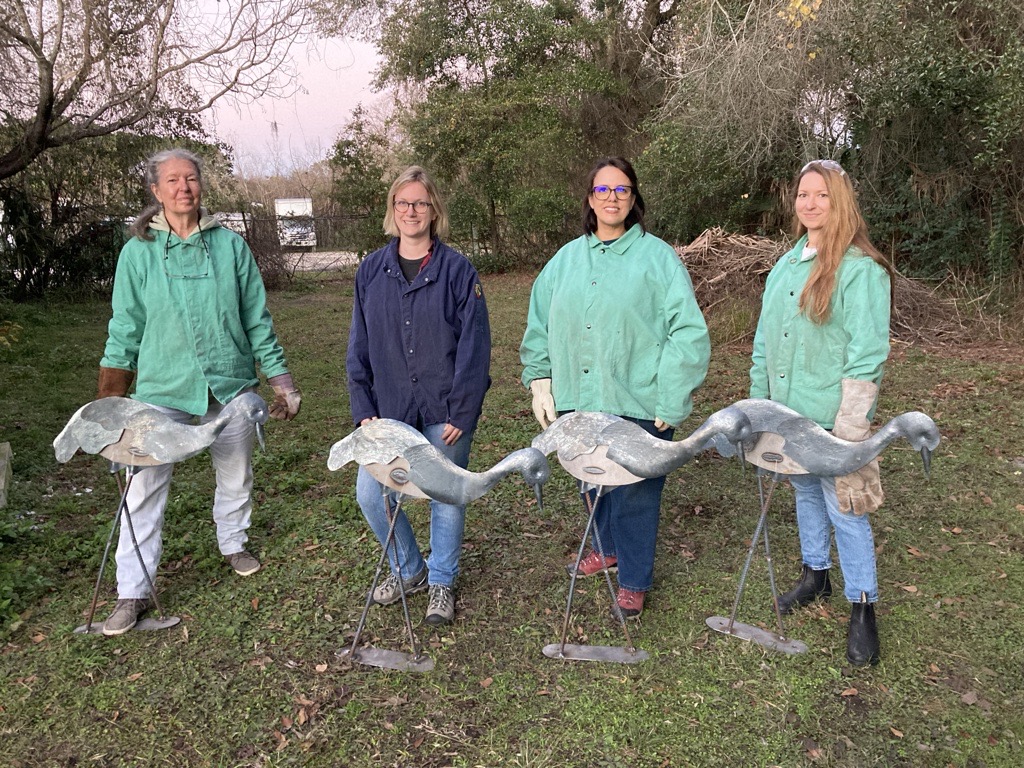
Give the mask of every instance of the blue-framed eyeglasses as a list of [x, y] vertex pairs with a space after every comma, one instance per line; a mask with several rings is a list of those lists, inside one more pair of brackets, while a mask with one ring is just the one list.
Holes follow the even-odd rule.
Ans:
[[620, 185], [612, 187], [608, 185], [595, 185], [591, 191], [595, 198], [599, 200], [609, 200], [614, 193], [615, 199], [620, 200], [628, 199], [633, 194], [633, 187], [629, 185]]
[[411, 202], [403, 200], [395, 200], [393, 204], [395, 210], [401, 213], [406, 213], [411, 206], [417, 213], [426, 213], [433, 207], [431, 202], [427, 201], [419, 201]]
[[821, 167], [838, 173], [842, 176], [846, 175], [845, 171], [839, 163], [830, 159], [820, 159], [808, 162], [801, 170], [801, 174], [809, 170], [813, 165], [817, 165]]
[[[209, 275], [210, 253], [208, 246], [205, 241], [203, 231], [200, 227], [199, 231], [203, 252], [199, 259], [186, 258], [184, 248], [179, 251], [175, 260], [176, 263], [172, 265], [170, 259], [170, 243], [171, 231], [167, 232], [163, 257], [163, 265], [165, 273], [168, 277], [175, 279], [195, 279], [204, 278]], [[184, 246], [184, 240], [180, 240], [179, 244]]]

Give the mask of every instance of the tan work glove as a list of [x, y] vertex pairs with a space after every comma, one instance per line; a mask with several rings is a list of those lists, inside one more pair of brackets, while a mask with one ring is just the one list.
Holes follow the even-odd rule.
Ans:
[[[870, 381], [842, 379], [842, 398], [832, 431], [835, 436], [850, 441], [861, 441], [870, 437], [870, 426], [867, 416], [874, 404], [878, 393], [878, 385]], [[841, 512], [861, 515], [876, 511], [884, 501], [884, 494], [880, 482], [879, 464], [876, 458], [856, 472], [834, 479]]]
[[268, 382], [274, 390], [274, 399], [268, 408], [270, 417], [279, 420], [292, 420], [299, 413], [301, 402], [301, 392], [294, 383], [291, 373], [287, 373], [268, 378]]
[[529, 385], [533, 397], [532, 402], [533, 412], [542, 429], [546, 429], [557, 417], [554, 398], [551, 391], [552, 387], [550, 378], [533, 379]]
[[99, 373], [97, 391], [97, 399], [108, 397], [126, 397], [136, 374], [132, 371], [118, 368], [99, 367]]

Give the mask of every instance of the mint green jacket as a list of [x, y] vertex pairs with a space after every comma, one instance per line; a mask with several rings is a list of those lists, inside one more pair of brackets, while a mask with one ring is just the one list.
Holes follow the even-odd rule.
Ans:
[[886, 269], [852, 245], [841, 260], [831, 301], [831, 314], [828, 321], [819, 326], [799, 310], [800, 295], [815, 263], [815, 256], [803, 262], [800, 257], [806, 242], [806, 235], [775, 264], [767, 279], [753, 347], [750, 395], [757, 398], [768, 398], [786, 405], [828, 429], [832, 429], [841, 398], [841, 380], [845, 378], [881, 382], [884, 364], [889, 354], [890, 279]]
[[710, 344], [706, 324], [695, 299], [690, 276], [672, 246], [635, 225], [616, 241], [607, 246], [591, 233], [565, 244], [539, 273], [532, 290], [525, 334], [520, 348], [524, 385], [537, 378], [550, 378], [557, 410], [590, 410], [650, 420], [657, 418], [677, 427], [692, 410], [692, 394], [706, 377], [710, 355]]
[[201, 227], [184, 240], [171, 232], [160, 214], [151, 223], [152, 242], [133, 237], [121, 250], [116, 270], [107, 342], [100, 366], [137, 371], [135, 399], [200, 415], [208, 410], [210, 392], [220, 403], [227, 403], [243, 390], [258, 385], [256, 363], [268, 378], [288, 371], [283, 351], [278, 342], [267, 306], [264, 285], [251, 252], [241, 236], [219, 226], [215, 219], [203, 217]]

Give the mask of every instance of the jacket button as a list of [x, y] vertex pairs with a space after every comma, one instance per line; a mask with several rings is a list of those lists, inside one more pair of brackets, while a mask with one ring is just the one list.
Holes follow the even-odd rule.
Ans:
[[410, 355], [413, 354], [413, 349], [409, 349], [409, 353]]
[[586, 368], [582, 370], [584, 374], [588, 374], [589, 373], [589, 369]]
[[586, 327], [587, 330], [590, 330], [592, 326], [590, 325], [592, 324], [587, 324]]
[[417, 383], [418, 381], [417, 376], [416, 378], [415, 376], [411, 378], [411, 382], [413, 383]]

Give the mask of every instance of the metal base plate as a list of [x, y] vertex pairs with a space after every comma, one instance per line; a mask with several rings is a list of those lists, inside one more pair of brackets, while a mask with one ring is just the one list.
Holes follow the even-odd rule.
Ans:
[[[180, 623], [180, 617], [174, 617], [154, 618], [149, 617], [139, 620], [134, 626], [131, 631], [140, 630], [144, 631], [168, 629]], [[102, 634], [103, 626], [103, 621], [98, 622], [94, 622], [90, 625], [81, 625], [74, 630], [74, 634]]]
[[434, 660], [428, 656], [422, 655], [418, 658], [408, 653], [370, 647], [358, 648], [353, 654], [350, 647], [338, 652], [338, 658], [350, 658], [354, 661], [365, 665], [402, 671], [419, 672], [430, 672], [434, 667]]
[[649, 656], [648, 652], [638, 649], [630, 650], [624, 647], [581, 645], [567, 644], [563, 646], [558, 643], [546, 645], [543, 649], [544, 655], [550, 658], [559, 659], [587, 661], [610, 662], [632, 664], [647, 660]]
[[731, 631], [729, 627], [730, 618], [719, 616], [713, 616], [706, 619], [707, 626], [716, 631], [742, 639], [752, 641], [770, 649], [780, 651], [792, 655], [806, 652], [808, 648], [806, 644], [798, 640], [785, 638], [777, 634], [764, 629], [740, 622], [733, 622]]

